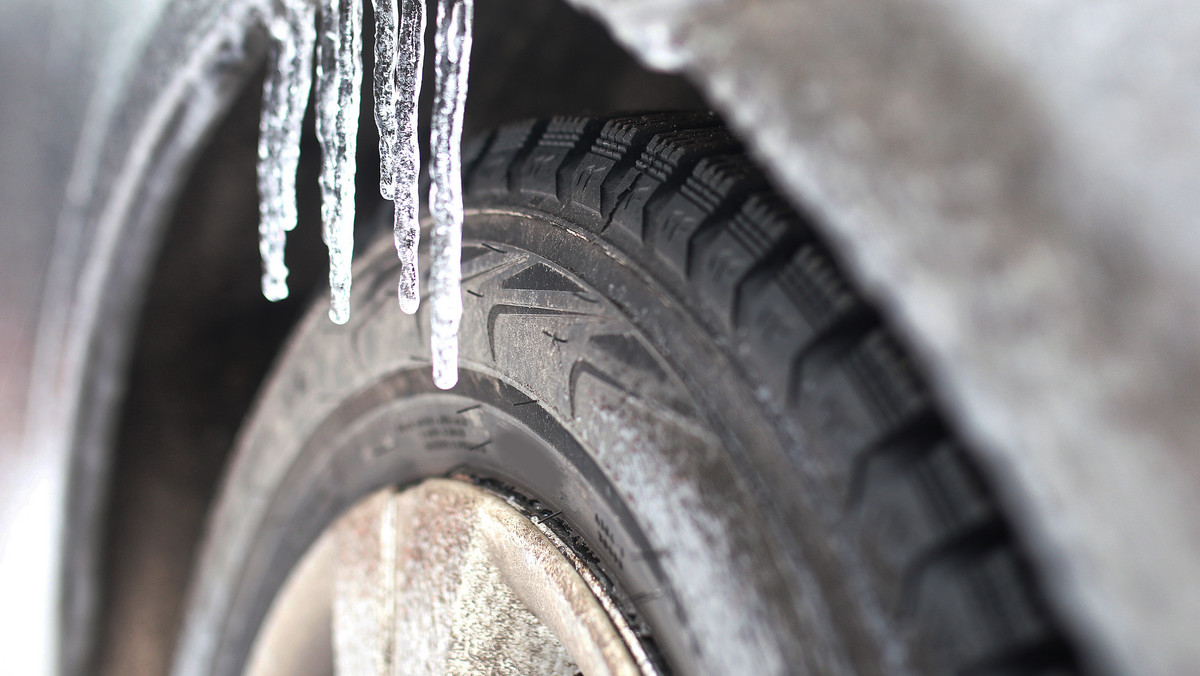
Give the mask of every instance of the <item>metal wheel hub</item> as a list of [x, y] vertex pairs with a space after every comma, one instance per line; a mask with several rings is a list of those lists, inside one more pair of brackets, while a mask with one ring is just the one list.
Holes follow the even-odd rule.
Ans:
[[503, 498], [463, 480], [432, 479], [404, 491], [384, 490], [367, 497], [325, 532], [291, 573], [265, 618], [245, 673], [251, 676], [314, 674], [521, 674], [630, 676], [653, 672], [638, 641], [600, 585], [559, 538]]

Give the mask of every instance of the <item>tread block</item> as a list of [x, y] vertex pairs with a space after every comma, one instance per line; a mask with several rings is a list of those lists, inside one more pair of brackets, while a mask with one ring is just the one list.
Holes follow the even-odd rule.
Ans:
[[791, 385], [789, 368], [780, 368], [780, 364], [787, 364], [801, 347], [814, 339], [817, 333], [811, 323], [802, 316], [789, 310], [790, 299], [781, 286], [774, 279], [764, 280], [753, 279], [739, 287], [736, 320], [742, 351], [757, 361], [764, 385], [779, 396], [785, 396]]
[[478, 164], [488, 154], [497, 132], [493, 131], [485, 136], [471, 139], [462, 145], [462, 161], [464, 186], [474, 174]]
[[810, 323], [820, 331], [825, 331], [839, 320], [862, 307], [862, 302], [846, 283], [826, 251], [817, 243], [805, 243], [779, 272], [778, 283], [797, 311], [808, 319]]
[[862, 532], [861, 539], [882, 581], [881, 595], [887, 607], [898, 608], [902, 601], [903, 585], [916, 566], [941, 549], [945, 542], [962, 540], [971, 530], [992, 522], [998, 517], [990, 501], [967, 466], [960, 450], [949, 442], [943, 441], [914, 458], [908, 455], [913, 449], [882, 448], [866, 467], [858, 520]]
[[937, 631], [934, 635], [940, 636], [939, 650], [948, 653], [954, 664], [966, 665], [995, 662], [1007, 652], [1020, 653], [1027, 646], [1044, 642], [1050, 636], [1043, 612], [1032, 604], [1027, 573], [1009, 548], [997, 546], [985, 553], [977, 554], [966, 560], [948, 560], [925, 575], [921, 581], [915, 607], [915, 615], [923, 625]]
[[611, 212], [616, 201], [611, 186], [606, 193], [603, 187], [610, 174], [622, 174], [633, 165], [650, 139], [656, 135], [684, 128], [712, 127], [718, 119], [710, 113], [655, 113], [617, 117], [607, 120], [590, 148], [564, 178], [564, 185], [568, 185], [573, 204], [598, 218]]
[[801, 358], [796, 412], [809, 432], [813, 447], [820, 452], [830, 479], [841, 494], [848, 495], [859, 455], [893, 434], [906, 422], [915, 418], [926, 410], [928, 402], [923, 392], [897, 357], [887, 336], [877, 329], [872, 329], [860, 337], [850, 332], [844, 338], [834, 335], [825, 337], [824, 354], [811, 350]]
[[727, 130], [719, 128], [687, 129], [658, 134], [651, 139], [634, 165], [637, 171], [628, 171], [622, 176], [609, 175], [614, 184], [603, 188], [616, 195], [613, 208], [608, 215], [609, 223], [617, 224], [640, 240], [644, 240], [646, 210], [652, 199], [661, 188], [681, 182], [698, 162], [715, 152], [730, 152], [739, 146]]
[[537, 143], [515, 168], [515, 182], [518, 190], [565, 202], [564, 191], [560, 191], [559, 172], [581, 146], [586, 149], [600, 129], [601, 123], [594, 118], [563, 117], [550, 120]]
[[502, 127], [494, 133], [491, 144], [486, 153], [476, 164], [473, 171], [465, 183], [464, 193], [475, 195], [507, 195], [510, 191], [509, 172], [514, 165], [536, 142], [546, 124], [544, 121], [528, 121]]
[[690, 265], [692, 276], [701, 292], [718, 311], [719, 317], [731, 327], [735, 321], [735, 317], [738, 286], [756, 266], [772, 252], [783, 248], [787, 239], [800, 236], [808, 230], [799, 217], [779, 199], [770, 194], [755, 194], [748, 199], [723, 227], [714, 229], [711, 237], [698, 239], [693, 248], [693, 256]]
[[777, 265], [762, 268], [745, 279], [736, 289], [735, 320], [739, 337], [758, 362], [761, 375], [773, 392], [784, 398], [799, 388], [793, 382], [796, 374], [779, 365], [789, 363], [801, 356], [820, 338], [827, 335], [840, 319], [851, 315], [861, 308], [861, 302], [831, 274], [836, 272], [821, 249], [810, 241], [799, 246]]
[[869, 335], [859, 347], [847, 355], [845, 366], [858, 387], [865, 395], [873, 410], [873, 415], [885, 426], [893, 428], [906, 419], [927, 408], [929, 404], [924, 388], [919, 384], [910, 362], [901, 353], [889, 336], [880, 330]]
[[681, 275], [688, 275], [693, 242], [701, 231], [719, 225], [715, 220], [734, 211], [748, 193], [765, 186], [765, 180], [760, 171], [741, 153], [706, 158], [698, 162], [679, 190], [651, 207], [648, 212], [648, 238], [655, 248], [658, 255]]
[[813, 368], [807, 364], [801, 364], [801, 379], [794, 408], [804, 429], [808, 430], [810, 442], [808, 452], [815, 453], [824, 470], [823, 474], [837, 494], [848, 495], [856, 452], [846, 450], [865, 451], [875, 440], [884, 436], [889, 430], [873, 413], [870, 403], [841, 361], [824, 368]]

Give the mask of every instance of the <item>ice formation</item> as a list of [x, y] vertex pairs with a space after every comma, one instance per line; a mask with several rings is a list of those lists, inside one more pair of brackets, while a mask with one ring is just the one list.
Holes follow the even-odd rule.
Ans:
[[380, 172], [380, 192], [385, 199], [393, 200], [395, 180], [395, 155], [397, 151], [397, 131], [398, 119], [397, 102], [396, 61], [399, 56], [397, 40], [397, 0], [373, 0], [375, 27], [375, 61], [373, 79], [374, 115], [379, 134]]
[[434, 384], [446, 390], [457, 382], [458, 328], [462, 313], [461, 289], [461, 248], [463, 215], [460, 144], [466, 95], [473, 15], [473, 0], [439, 0], [435, 41], [435, 100], [432, 124], [430, 175], [432, 184], [429, 201], [430, 211], [434, 221], [430, 280], [431, 312], [431, 342]]
[[330, 320], [342, 325], [349, 320], [349, 296], [351, 281], [358, 118], [360, 101], [362, 7], [359, 0], [323, 0], [319, 17], [319, 27], [316, 48], [316, 132], [322, 148], [321, 178], [323, 237], [329, 251], [329, 277], [331, 293]]
[[267, 300], [276, 301], [287, 297], [287, 268], [284, 261], [284, 246], [287, 232], [294, 228], [297, 220], [296, 197], [296, 174], [299, 160], [301, 127], [312, 83], [312, 60], [315, 38], [315, 15], [312, 6], [303, 0], [291, 0], [285, 4], [281, 13], [266, 20], [273, 42], [264, 89], [258, 153], [258, 182], [260, 198], [260, 250], [263, 262], [262, 291]]
[[420, 234], [418, 185], [420, 170], [417, 106], [421, 87], [424, 45], [423, 41], [426, 25], [424, 0], [403, 0], [399, 26], [399, 53], [397, 57], [394, 81], [396, 86], [396, 140], [391, 188], [392, 196], [395, 205], [394, 228], [395, 247], [401, 264], [398, 292], [399, 305], [404, 313], [416, 313], [419, 303], [419, 278], [417, 254]]
[[[360, 101], [362, 8], [358, 0], [322, 0], [316, 16], [307, 0], [285, 0], [281, 12], [265, 20], [275, 45], [265, 87], [259, 151], [260, 225], [264, 296], [273, 301], [287, 297], [284, 234], [296, 224], [295, 184], [301, 125], [311, 83], [312, 51], [316, 51], [316, 123], [323, 156], [321, 176], [323, 236], [330, 255], [331, 320], [340, 325], [348, 321], [353, 237], [357, 121]], [[473, 0], [439, 0], [435, 44], [436, 97], [432, 131], [430, 210], [434, 220], [431, 269], [431, 342], [434, 383], [448, 389], [457, 382], [457, 334], [462, 312], [460, 284], [462, 205], [460, 148], [473, 16]], [[414, 313], [419, 303], [417, 252], [420, 232], [418, 183], [420, 163], [417, 135], [417, 105], [420, 93], [426, 19], [423, 0], [398, 0], [374, 0], [376, 28], [374, 83], [375, 117], [380, 133], [380, 192], [395, 203], [394, 243], [402, 266], [397, 290], [401, 310]]]

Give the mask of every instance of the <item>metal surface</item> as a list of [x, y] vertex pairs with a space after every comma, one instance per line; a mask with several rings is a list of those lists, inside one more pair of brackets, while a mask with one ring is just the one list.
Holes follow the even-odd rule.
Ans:
[[[332, 614], [333, 582], [337, 569], [339, 539], [336, 530], [331, 529], [312, 545], [291, 572], [272, 605], [260, 629], [243, 676], [329, 676], [334, 673], [332, 631]], [[357, 672], [366, 675], [378, 672], [368, 671]]]
[[384, 490], [364, 499], [321, 537], [291, 574], [260, 630], [246, 674], [252, 676], [331, 673], [362, 675], [419, 674], [575, 675], [630, 676], [653, 673], [648, 664], [641, 668], [629, 649], [640, 650], [621, 617], [605, 610], [603, 591], [587, 582], [569, 558], [567, 547], [501, 498], [466, 482], [434, 479], [404, 491]]

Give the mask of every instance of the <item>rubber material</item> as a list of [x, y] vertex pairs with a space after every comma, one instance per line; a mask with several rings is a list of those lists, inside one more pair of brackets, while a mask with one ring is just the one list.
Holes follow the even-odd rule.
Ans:
[[766, 179], [714, 117], [701, 114], [652, 114], [604, 119], [564, 118], [513, 125], [500, 130], [474, 148], [467, 177], [468, 203], [529, 207], [579, 224], [619, 244], [623, 252], [667, 282], [714, 331], [784, 423], [794, 423], [803, 441], [791, 447], [797, 464], [819, 463], [832, 500], [846, 507], [839, 534], [860, 547], [873, 575], [873, 594], [886, 610], [918, 671], [973, 674], [1078, 673], [1078, 661], [1054, 624], [1009, 528], [982, 479], [935, 411], [913, 368], [879, 318], [854, 294], [809, 225], [771, 190]]
[[357, 266], [353, 320], [345, 327], [331, 326], [317, 307], [298, 329], [245, 428], [204, 545], [174, 674], [237, 674], [271, 598], [303, 550], [341, 510], [378, 487], [450, 473], [511, 487], [569, 530], [611, 583], [626, 615], [662, 656], [662, 667], [681, 674], [1077, 674], [1075, 657], [1050, 617], [1009, 529], [982, 480], [935, 412], [911, 365], [868, 307], [853, 293], [807, 223], [775, 195], [732, 137], [711, 114], [689, 113], [541, 120], [499, 129], [465, 153], [464, 312], [459, 387], [442, 394], [428, 382], [427, 314], [407, 317], [394, 308], [395, 261], [389, 242], [382, 242]]

